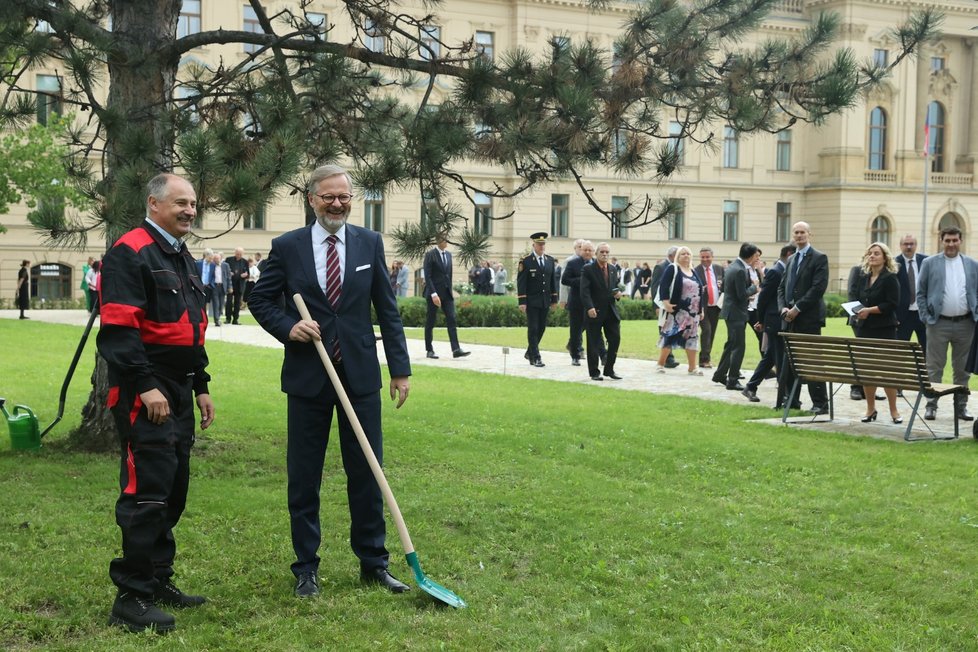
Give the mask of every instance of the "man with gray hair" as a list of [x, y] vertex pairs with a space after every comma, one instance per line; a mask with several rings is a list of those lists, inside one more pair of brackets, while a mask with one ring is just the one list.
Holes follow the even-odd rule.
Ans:
[[700, 265], [694, 268], [695, 273], [704, 289], [704, 299], [702, 303], [704, 307], [704, 315], [700, 323], [701, 332], [700, 337], [699, 364], [700, 368], [711, 368], [711, 352], [721, 310], [719, 302], [723, 293], [724, 269], [721, 265], [713, 263], [714, 251], [709, 247], [705, 246], [700, 249]]
[[[307, 201], [317, 217], [313, 223], [273, 239], [267, 265], [250, 296], [250, 311], [262, 327], [284, 344], [285, 352], [281, 378], [288, 405], [287, 438], [288, 505], [294, 554], [295, 596], [306, 599], [319, 594], [320, 494], [324, 460], [334, 409], [337, 413], [340, 452], [347, 477], [347, 495], [351, 520], [349, 542], [359, 560], [361, 581], [378, 584], [396, 594], [410, 589], [389, 573], [382, 495], [346, 414], [340, 407], [339, 394], [327, 375], [313, 343], [322, 340], [377, 460], [383, 462], [380, 391], [382, 382], [370, 309], [376, 312], [390, 376], [389, 394], [399, 408], [408, 397], [411, 369], [403, 327], [388, 274], [382, 237], [376, 232], [347, 223], [354, 195], [351, 177], [342, 167], [328, 164], [314, 170], [308, 184]], [[303, 319], [292, 298], [300, 291], [313, 319]]]

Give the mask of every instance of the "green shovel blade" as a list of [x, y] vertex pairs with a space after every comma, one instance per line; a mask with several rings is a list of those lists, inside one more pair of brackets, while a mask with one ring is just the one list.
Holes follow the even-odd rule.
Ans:
[[449, 590], [437, 583], [427, 578], [421, 568], [415, 551], [406, 555], [407, 562], [413, 571], [416, 582], [421, 589], [438, 600], [454, 608], [463, 608], [467, 606], [465, 602], [458, 596]]

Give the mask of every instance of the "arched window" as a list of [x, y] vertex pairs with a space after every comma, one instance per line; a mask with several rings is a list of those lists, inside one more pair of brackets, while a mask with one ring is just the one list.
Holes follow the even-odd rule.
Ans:
[[891, 230], [890, 221], [887, 217], [880, 215], [873, 220], [871, 228], [870, 242], [881, 242], [889, 247], [890, 243], [890, 236]]
[[926, 124], [927, 128], [926, 144], [931, 157], [931, 172], [945, 172], [945, 125], [946, 119], [945, 110], [941, 102], [933, 101], [928, 107]]
[[869, 147], [869, 155], [868, 168], [871, 170], [883, 170], [887, 169], [886, 147], [887, 139], [887, 116], [885, 111], [880, 107], [875, 107], [870, 114]]

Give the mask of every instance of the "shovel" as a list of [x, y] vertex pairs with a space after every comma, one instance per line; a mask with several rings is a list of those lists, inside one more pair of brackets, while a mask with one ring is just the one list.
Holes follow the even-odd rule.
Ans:
[[[421, 589], [441, 602], [456, 608], [463, 608], [467, 606], [461, 598], [449, 590], [426, 577], [421, 567], [405, 523], [382, 469], [368, 441], [353, 407], [321, 340], [316, 338], [313, 343], [317, 350], [349, 421], [353, 428], [359, 443], [396, 525], [407, 562], [413, 572], [416, 582]], [[303, 320], [313, 321], [301, 295], [297, 293], [292, 297]]]

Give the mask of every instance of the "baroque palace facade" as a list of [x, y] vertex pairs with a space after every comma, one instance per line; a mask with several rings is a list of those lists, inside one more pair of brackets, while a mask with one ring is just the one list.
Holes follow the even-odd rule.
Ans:
[[[761, 37], [790, 38], [799, 34], [820, 11], [840, 13], [843, 26], [837, 46], [851, 48], [860, 59], [892, 60], [899, 45], [888, 38], [888, 30], [906, 20], [913, 10], [932, 6], [945, 13], [942, 37], [912, 60], [905, 60], [892, 77], [856, 107], [816, 128], [802, 124], [780, 134], [739, 135], [725, 127], [721, 145], [709, 150], [688, 142], [682, 149], [682, 166], [666, 184], [617, 178], [610, 172], [593, 174], [585, 181], [607, 205], [622, 204], [646, 194], [684, 199], [684, 215], [669, 223], [614, 231], [607, 219], [592, 210], [571, 182], [537, 188], [513, 201], [478, 198], [472, 210], [501, 215], [515, 210], [513, 218], [497, 221], [475, 220], [477, 227], [491, 230], [491, 257], [510, 267], [529, 248], [528, 235], [539, 230], [551, 233], [548, 251], [560, 259], [569, 254], [575, 237], [609, 242], [618, 261], [655, 264], [671, 244], [713, 247], [719, 261], [734, 258], [743, 240], [759, 244], [766, 260], [774, 260], [794, 221], [809, 221], [815, 245], [829, 255], [831, 267], [830, 291], [844, 290], [845, 278], [870, 241], [886, 241], [894, 251], [902, 234], [913, 233], [923, 242], [922, 253], [935, 253], [938, 230], [953, 223], [964, 231], [965, 251], [978, 252], [971, 235], [978, 225], [978, 190], [974, 181], [978, 156], [978, 30], [978, 2], [967, 0], [782, 0], [756, 33]], [[543, 53], [553, 37], [589, 38], [609, 52], [630, 5], [625, 1], [593, 14], [577, 0], [452, 0], [441, 7], [439, 37], [449, 44], [470, 38], [496, 56], [516, 46]], [[32, 297], [50, 300], [80, 296], [81, 268], [88, 256], [100, 257], [105, 245], [93, 240], [86, 252], [47, 249], [25, 219], [26, 207], [16, 206], [0, 219], [9, 231], [0, 236], [0, 297], [12, 298], [21, 259], [31, 260]], [[261, 214], [247, 217], [229, 234], [227, 217], [209, 213], [196, 233], [211, 240], [192, 244], [196, 256], [206, 246], [230, 255], [236, 246], [265, 254], [273, 237], [304, 224], [304, 211], [297, 198], [291, 197], [268, 206]], [[417, 189], [355, 199], [351, 221], [389, 234], [400, 223], [419, 220], [424, 206]], [[184, 0], [180, 26], [183, 33], [233, 25], [260, 30], [249, 7], [236, 0]], [[336, 1], [317, 0], [308, 8], [336, 27], [334, 40], [342, 41], [350, 30]], [[241, 44], [194, 51], [191, 59], [203, 62], [241, 58]], [[475, 179], [494, 180], [504, 187], [513, 183], [505, 169], [471, 167], [460, 170]], [[58, 90], [58, 70], [40, 68], [32, 72], [38, 89]], [[931, 151], [925, 203], [924, 123], [928, 123]], [[271, 0], [266, 4], [270, 12], [287, 3]], [[414, 270], [420, 261], [407, 261]]]

